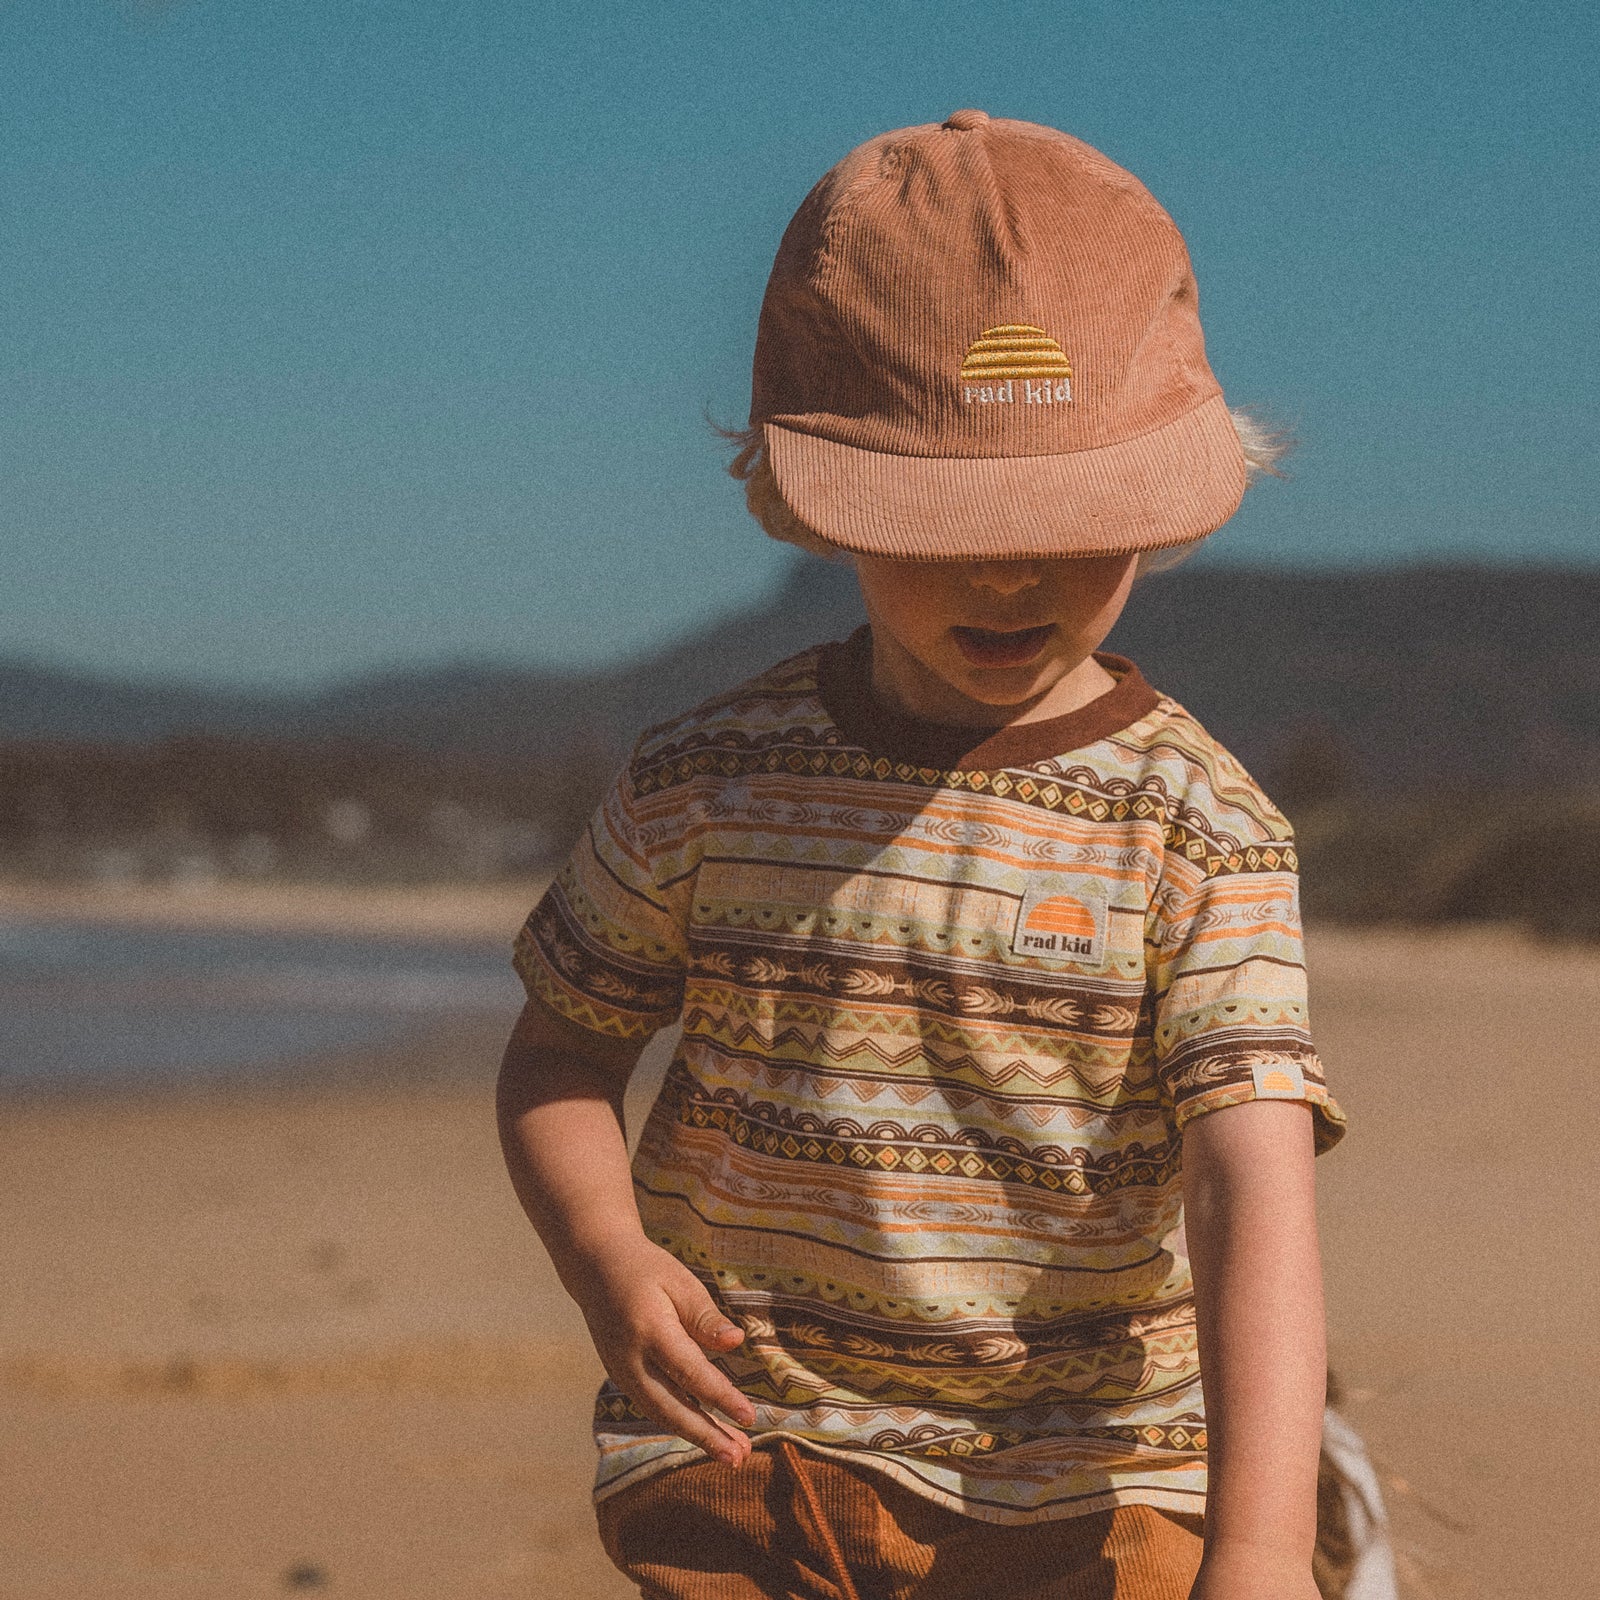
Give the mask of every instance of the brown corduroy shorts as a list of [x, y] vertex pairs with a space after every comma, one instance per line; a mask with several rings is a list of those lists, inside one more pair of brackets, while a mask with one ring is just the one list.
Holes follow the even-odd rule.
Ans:
[[596, 1511], [602, 1543], [611, 1559], [639, 1588], [644, 1600], [1058, 1600], [1186, 1600], [1201, 1559], [1200, 1519], [1140, 1505], [1049, 1522], [998, 1525], [950, 1511], [884, 1476], [802, 1451], [786, 1439], [758, 1446], [745, 1466], [736, 1470], [710, 1460], [670, 1469], [601, 1501]]

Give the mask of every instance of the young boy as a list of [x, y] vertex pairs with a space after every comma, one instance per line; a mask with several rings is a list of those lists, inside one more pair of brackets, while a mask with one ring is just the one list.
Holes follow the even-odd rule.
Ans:
[[[598, 1520], [608, 1553], [649, 1598], [1009, 1599], [1310, 1600], [1325, 1364], [1311, 1159], [1343, 1131], [1308, 1034], [1293, 844], [1289, 824], [1227, 752], [1127, 659], [1099, 651], [1139, 572], [1208, 536], [1235, 511], [1246, 482], [1246, 451], [1205, 358], [1190, 262], [1175, 225], [1131, 175], [1062, 132], [970, 111], [870, 140], [820, 180], [784, 234], [760, 316], [750, 435], [736, 468], [767, 531], [853, 558], [870, 624], [850, 640], [808, 651], [647, 734], [515, 948], [530, 998], [507, 1051], [499, 1092], [502, 1135], [515, 1188], [587, 1322], [608, 1374], [596, 1412]], [[629, 1172], [620, 1115], [623, 1085], [646, 1040], [674, 1022], [683, 1036]]]

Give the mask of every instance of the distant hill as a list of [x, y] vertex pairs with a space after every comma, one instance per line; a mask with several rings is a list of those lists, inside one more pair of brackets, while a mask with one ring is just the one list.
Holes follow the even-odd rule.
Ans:
[[622, 752], [640, 729], [819, 639], [843, 635], [861, 619], [849, 571], [806, 558], [773, 597], [656, 653], [603, 671], [569, 674], [462, 661], [354, 678], [315, 692], [282, 694], [218, 691], [190, 685], [117, 680], [0, 659], [0, 742], [50, 740], [114, 744], [150, 743], [173, 737], [330, 738], [377, 742], [430, 751], [538, 758], [576, 743]]
[[1475, 787], [1566, 788], [1600, 784], [1600, 570], [1421, 566], [1385, 572], [1306, 574], [1180, 569], [1138, 591], [1107, 645], [1134, 657], [1153, 682], [1177, 696], [1260, 777], [1267, 778], [1308, 748], [1344, 761], [1358, 787], [1435, 793]]
[[[1107, 646], [1134, 657], [1151, 681], [1179, 698], [1264, 781], [1312, 773], [1328, 784], [1421, 793], [1523, 785], [1548, 789], [1600, 784], [1600, 570], [1422, 566], [1386, 571], [1299, 573], [1186, 567], [1142, 583]], [[570, 675], [467, 663], [370, 676], [299, 695], [246, 694], [114, 681], [0, 661], [0, 739], [136, 744], [179, 736], [335, 739], [447, 754], [547, 760], [568, 748], [615, 760], [639, 729], [815, 640], [843, 636], [861, 619], [849, 569], [807, 559], [771, 599], [644, 658], [607, 671]]]

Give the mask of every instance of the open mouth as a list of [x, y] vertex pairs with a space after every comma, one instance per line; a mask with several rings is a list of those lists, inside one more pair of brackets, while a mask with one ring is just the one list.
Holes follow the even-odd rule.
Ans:
[[952, 628], [956, 643], [963, 656], [973, 665], [993, 668], [1022, 666], [1034, 660], [1041, 652], [1055, 630], [1054, 623], [1008, 631], [962, 626]]

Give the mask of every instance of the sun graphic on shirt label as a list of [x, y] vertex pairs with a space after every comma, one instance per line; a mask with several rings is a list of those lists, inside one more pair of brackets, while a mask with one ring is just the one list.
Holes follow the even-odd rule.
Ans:
[[1257, 1098], [1305, 1099], [1307, 1094], [1303, 1070], [1293, 1061], [1258, 1061], [1252, 1065], [1253, 1085]]
[[1066, 892], [1054, 885], [1040, 885], [1031, 889], [1020, 907], [1011, 945], [1013, 954], [1047, 961], [1098, 964], [1104, 957], [1105, 902], [1103, 894], [1076, 888]]

